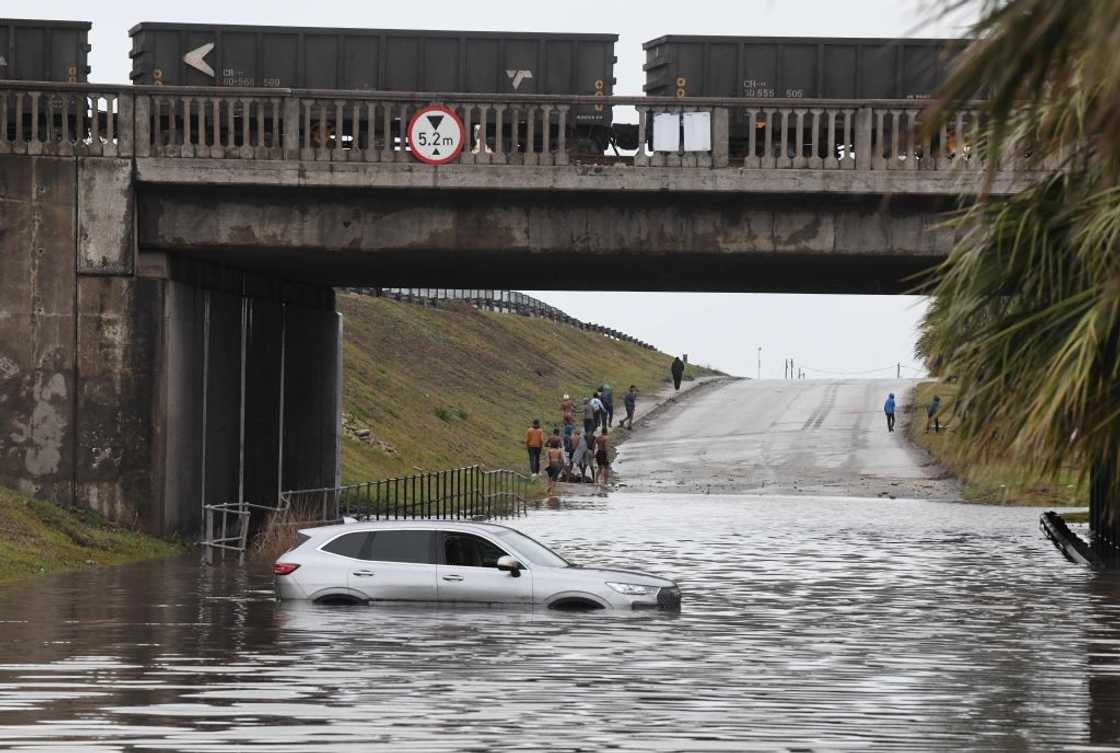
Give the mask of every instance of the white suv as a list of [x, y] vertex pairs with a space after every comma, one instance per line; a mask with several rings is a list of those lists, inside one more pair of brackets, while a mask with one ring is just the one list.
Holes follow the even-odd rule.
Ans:
[[558, 609], [649, 608], [680, 609], [680, 590], [673, 581], [639, 572], [585, 568], [569, 562], [535, 540], [509, 527], [488, 523], [413, 520], [353, 523], [300, 530], [298, 544], [279, 558], [273, 566], [276, 597], [287, 600], [311, 600], [323, 603], [350, 603], [398, 601], [535, 604]]

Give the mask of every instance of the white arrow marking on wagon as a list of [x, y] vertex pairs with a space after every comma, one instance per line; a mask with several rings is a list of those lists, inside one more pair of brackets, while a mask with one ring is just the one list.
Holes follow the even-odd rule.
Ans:
[[215, 47], [215, 43], [207, 43], [191, 51], [187, 52], [182, 58], [183, 62], [201, 72], [211, 77], [215, 77], [215, 71], [204, 59], [207, 54]]
[[531, 70], [510, 70], [506, 70], [507, 75], [512, 81], [512, 87], [516, 92], [524, 79], [532, 79], [533, 77]]

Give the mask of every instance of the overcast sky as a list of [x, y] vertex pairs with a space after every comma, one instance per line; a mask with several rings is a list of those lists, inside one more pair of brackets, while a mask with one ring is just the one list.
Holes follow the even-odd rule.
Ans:
[[[162, 21], [390, 28], [496, 30], [618, 33], [617, 94], [641, 95], [643, 42], [668, 33], [796, 36], [960, 36], [960, 22], [931, 20], [934, 0], [665, 0], [568, 0], [562, 3], [519, 0], [431, 0], [415, 3], [365, 2], [277, 2], [273, 0], [193, 0], [189, 3], [142, 5], [130, 3], [45, 0], [18, 9], [34, 17], [92, 21], [92, 81], [127, 83], [130, 68], [128, 28], [141, 21]], [[688, 353], [691, 361], [710, 364], [735, 374], [755, 377], [760, 346], [763, 377], [781, 377], [785, 357], [813, 369], [809, 376], [823, 377], [843, 373], [867, 372], [868, 376], [893, 376], [892, 365], [902, 362], [904, 375], [921, 368], [913, 358], [915, 327], [925, 306], [919, 299], [897, 296], [721, 295], [714, 294], [541, 292], [536, 295], [578, 317], [617, 327], [671, 352]]]

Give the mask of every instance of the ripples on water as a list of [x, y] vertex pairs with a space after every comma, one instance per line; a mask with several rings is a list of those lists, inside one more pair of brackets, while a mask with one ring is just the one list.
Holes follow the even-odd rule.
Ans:
[[193, 559], [44, 579], [0, 589], [0, 749], [213, 750], [251, 747], [258, 751], [459, 750], [625, 751], [1069, 749], [1120, 750], [1120, 583], [1065, 563], [1037, 530], [1037, 511], [928, 502], [644, 496], [624, 495], [534, 512], [516, 525], [580, 562], [638, 567], [679, 579], [686, 597], [682, 614], [574, 614], [502, 609], [331, 607], [274, 603], [266, 569], [199, 568]]

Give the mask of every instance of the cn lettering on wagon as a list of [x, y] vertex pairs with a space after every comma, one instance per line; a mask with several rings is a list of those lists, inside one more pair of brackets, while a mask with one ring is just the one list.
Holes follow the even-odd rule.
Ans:
[[408, 144], [414, 157], [429, 165], [445, 165], [457, 159], [463, 148], [466, 137], [465, 128], [462, 121], [454, 111], [442, 105], [431, 105], [416, 112], [410, 120], [407, 131]]

